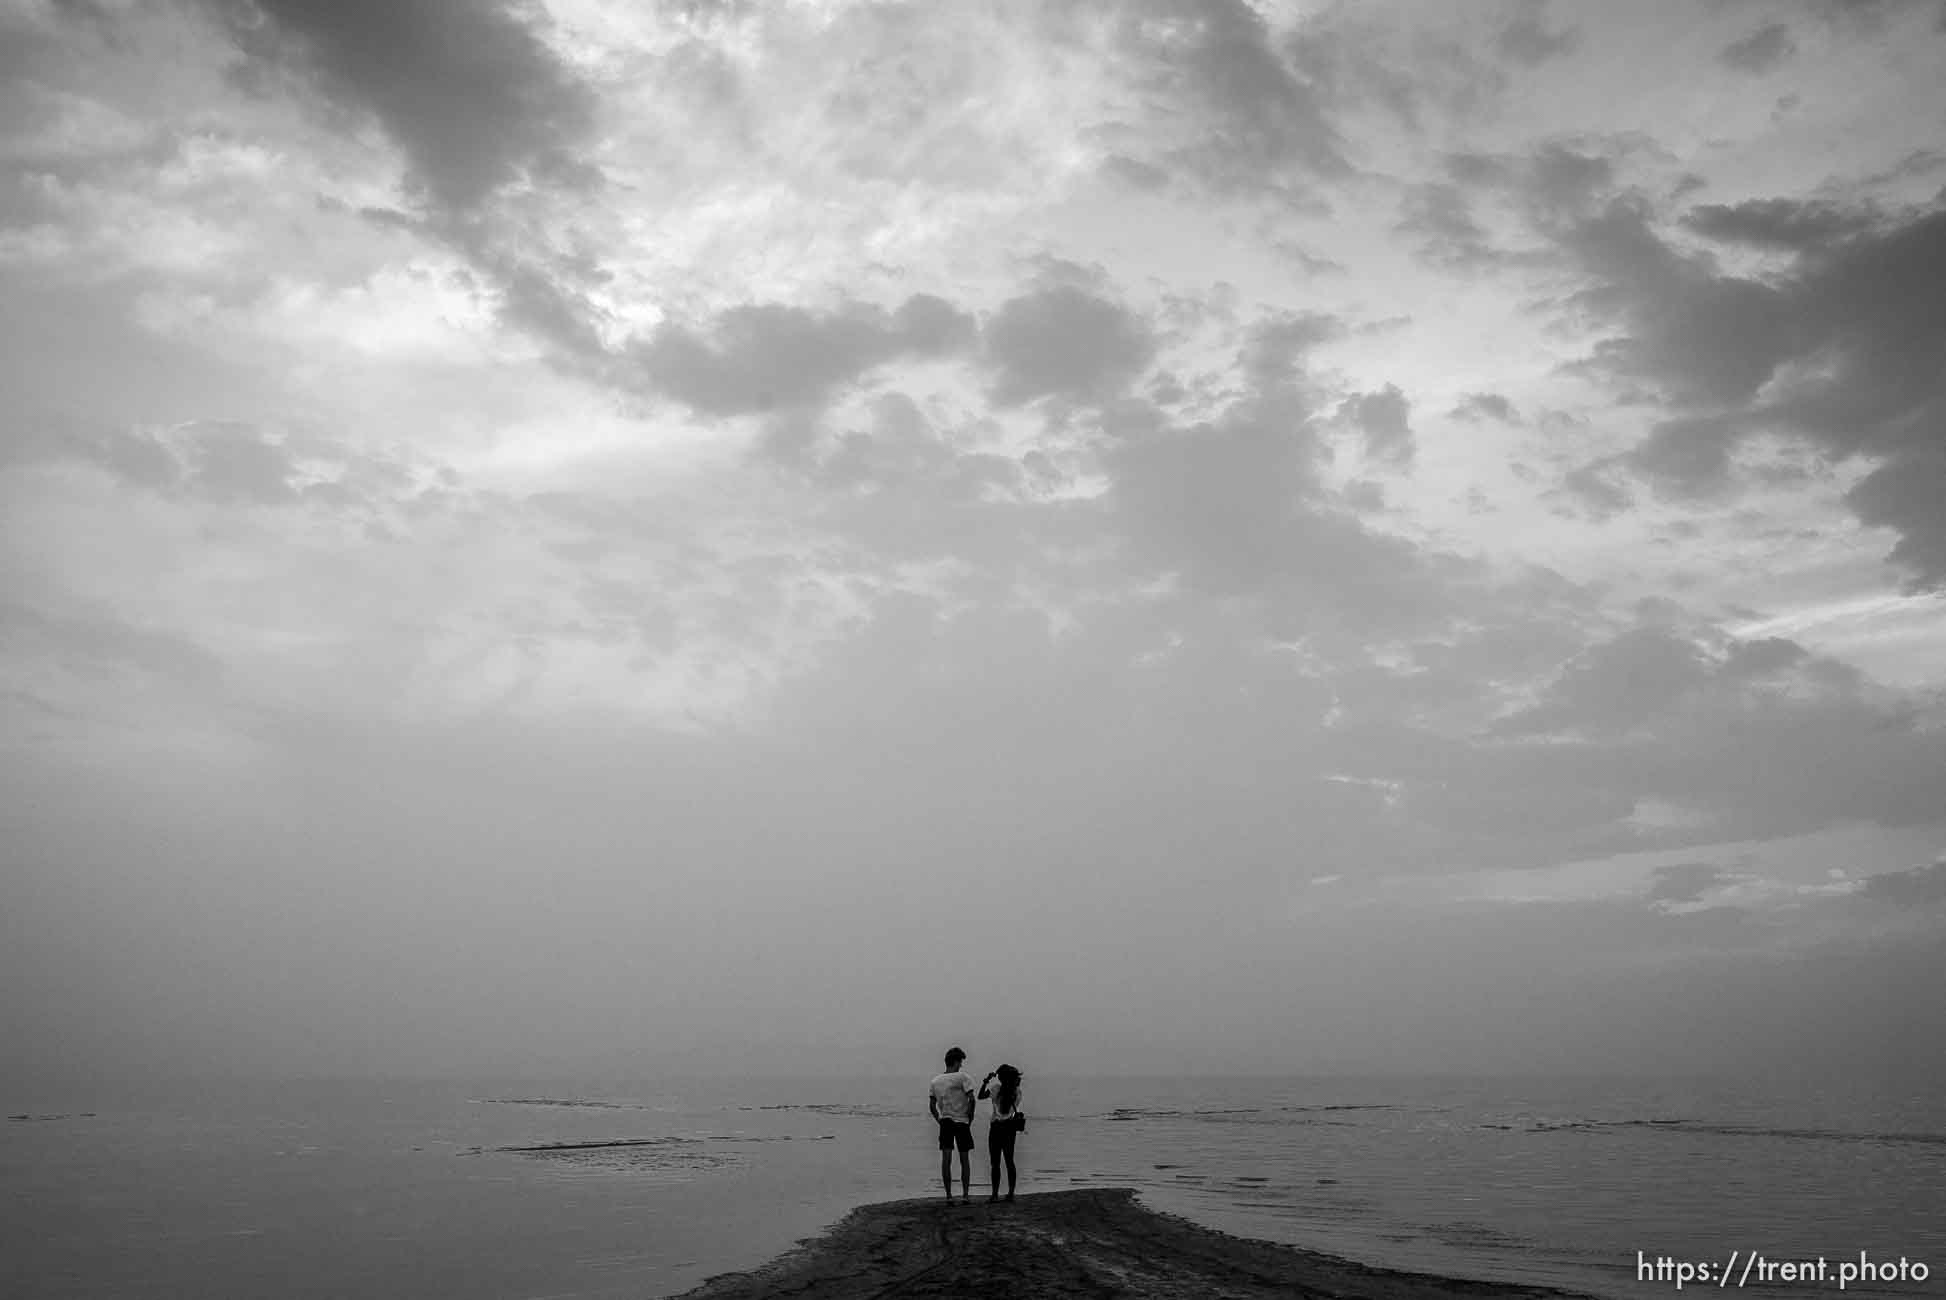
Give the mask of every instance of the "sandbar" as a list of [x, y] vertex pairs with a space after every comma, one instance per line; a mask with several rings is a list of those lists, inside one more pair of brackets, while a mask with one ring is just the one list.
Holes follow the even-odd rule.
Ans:
[[1494, 1296], [1558, 1300], [1571, 1294], [1554, 1289], [1458, 1279], [1377, 1268], [1296, 1247], [1232, 1236], [1141, 1206], [1130, 1188], [1089, 1188], [1023, 1195], [1014, 1203], [949, 1202], [942, 1196], [861, 1206], [827, 1231], [755, 1270], [712, 1277], [681, 1300], [756, 1300], [787, 1295], [797, 1300], [844, 1300], [904, 1296], [1027, 1297], [1125, 1297], [1135, 1300], [1208, 1296], [1236, 1298], [1307, 1296], [1380, 1300], [1434, 1300]]

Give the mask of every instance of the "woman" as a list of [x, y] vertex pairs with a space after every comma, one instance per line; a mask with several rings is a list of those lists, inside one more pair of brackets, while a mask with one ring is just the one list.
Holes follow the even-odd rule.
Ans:
[[[1009, 1064], [1003, 1064], [986, 1076], [978, 1093], [979, 1100], [991, 1098], [992, 1110], [988, 1138], [991, 1168], [989, 1203], [999, 1200], [1000, 1162], [1004, 1154], [1007, 1174], [1006, 1201], [1013, 1202], [1017, 1175], [1014, 1153], [1017, 1134], [1025, 1124], [1021, 1109], [1021, 1073]], [[1000, 1086], [993, 1086], [997, 1077]]]

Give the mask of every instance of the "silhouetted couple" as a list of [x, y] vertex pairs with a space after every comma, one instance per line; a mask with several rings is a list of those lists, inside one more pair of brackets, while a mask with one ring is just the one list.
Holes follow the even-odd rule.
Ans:
[[1000, 1168], [1004, 1156], [1007, 1176], [1006, 1200], [1013, 1201], [1017, 1177], [1015, 1143], [1026, 1122], [1021, 1106], [1021, 1072], [1007, 1063], [988, 1073], [976, 1089], [971, 1077], [961, 1069], [966, 1054], [956, 1046], [944, 1055], [946, 1070], [930, 1082], [929, 1108], [938, 1125], [942, 1180], [948, 1200], [953, 1198], [952, 1157], [956, 1149], [959, 1154], [963, 1200], [970, 1200], [970, 1154], [974, 1146], [972, 1128], [977, 1100], [991, 1100], [988, 1142], [991, 1170], [989, 1202], [1000, 1199]]

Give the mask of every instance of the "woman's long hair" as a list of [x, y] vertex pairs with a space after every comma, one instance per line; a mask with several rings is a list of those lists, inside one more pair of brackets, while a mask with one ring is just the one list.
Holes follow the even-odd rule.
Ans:
[[1003, 1064], [996, 1072], [1001, 1085], [996, 1097], [997, 1107], [1002, 1113], [1014, 1111], [1018, 1103], [1021, 1075], [1019, 1071], [1010, 1065]]

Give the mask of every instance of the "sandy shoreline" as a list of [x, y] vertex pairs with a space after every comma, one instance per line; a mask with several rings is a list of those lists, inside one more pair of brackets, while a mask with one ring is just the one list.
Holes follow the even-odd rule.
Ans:
[[747, 1300], [788, 1295], [799, 1300], [852, 1300], [897, 1296], [1009, 1296], [1170, 1298], [1203, 1295], [1243, 1298], [1298, 1295], [1396, 1300], [1498, 1296], [1560, 1299], [1569, 1292], [1378, 1269], [1285, 1245], [1229, 1236], [1141, 1206], [1129, 1188], [1071, 1190], [1025, 1195], [1013, 1204], [949, 1203], [942, 1197], [862, 1206], [828, 1231], [754, 1271], [715, 1276], [681, 1300]]

